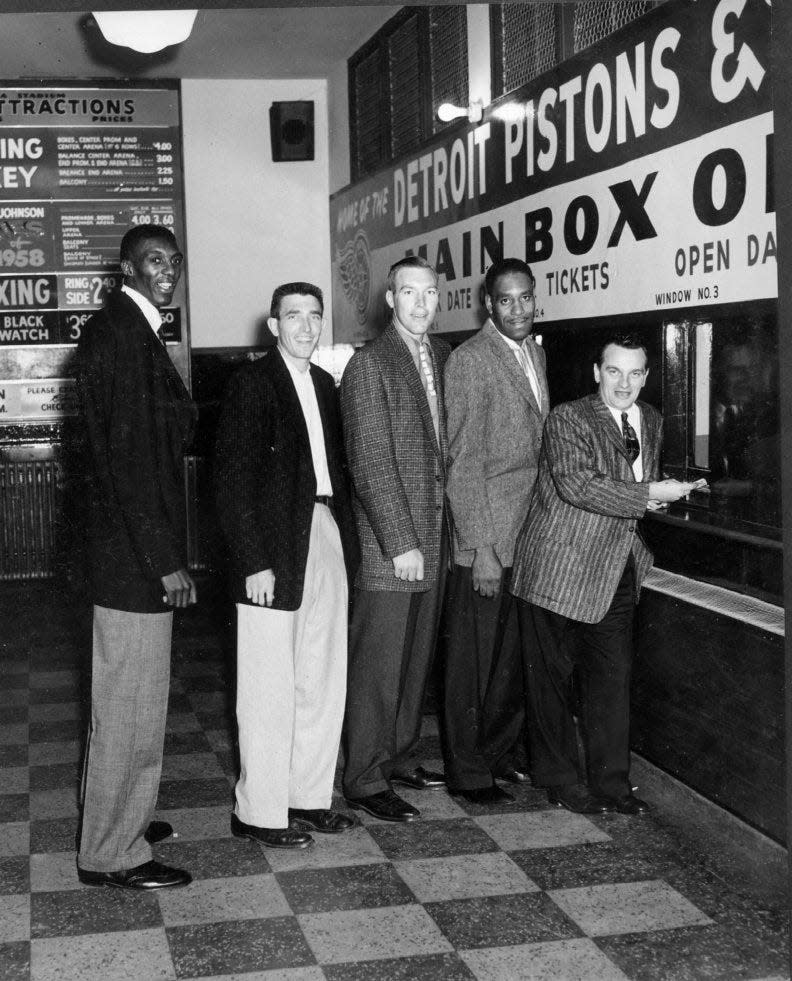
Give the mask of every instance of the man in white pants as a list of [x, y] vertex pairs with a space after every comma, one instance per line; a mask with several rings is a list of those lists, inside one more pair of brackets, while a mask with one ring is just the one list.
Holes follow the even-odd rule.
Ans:
[[219, 427], [216, 460], [217, 508], [227, 543], [238, 616], [237, 713], [241, 770], [231, 831], [273, 847], [306, 848], [314, 841], [309, 832], [340, 833], [353, 826], [355, 820], [330, 808], [346, 693], [348, 570], [353, 568], [357, 548], [346, 480], [337, 397], [332, 376], [309, 361], [324, 325], [322, 292], [312, 284], [297, 282], [278, 287], [274, 292], [268, 323], [278, 346], [265, 357], [239, 370], [231, 380]]

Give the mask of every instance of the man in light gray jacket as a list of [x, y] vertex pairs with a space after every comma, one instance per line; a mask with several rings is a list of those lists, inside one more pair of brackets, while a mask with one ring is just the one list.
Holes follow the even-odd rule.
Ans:
[[507, 258], [491, 266], [485, 280], [485, 302], [490, 318], [481, 330], [450, 355], [445, 372], [449, 449], [447, 492], [455, 525], [453, 567], [449, 580], [446, 614], [445, 717], [444, 746], [449, 789], [475, 803], [494, 804], [514, 799], [494, 783], [495, 777], [517, 782], [523, 781], [519, 748], [524, 718], [523, 678], [516, 610], [508, 586], [516, 538], [525, 519], [537, 475], [543, 425], [549, 409], [544, 353], [531, 337], [535, 307], [534, 278], [529, 267], [519, 259]]

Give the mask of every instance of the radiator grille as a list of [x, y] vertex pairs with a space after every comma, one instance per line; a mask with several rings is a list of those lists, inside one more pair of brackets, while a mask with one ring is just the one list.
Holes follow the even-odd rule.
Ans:
[[2, 543], [0, 554], [0, 580], [47, 578], [55, 574], [55, 526], [61, 498], [60, 469], [56, 461], [29, 461], [25, 462], [5, 462], [0, 464], [0, 516]]
[[[55, 460], [0, 463], [0, 581], [50, 578], [55, 575], [59, 557], [65, 545], [62, 517], [64, 502], [61, 467]], [[200, 457], [187, 457], [185, 461], [185, 498], [188, 532], [187, 551], [189, 569], [202, 572], [208, 568], [207, 528], [212, 528], [213, 520], [207, 512], [209, 506], [206, 486], [206, 462]]]

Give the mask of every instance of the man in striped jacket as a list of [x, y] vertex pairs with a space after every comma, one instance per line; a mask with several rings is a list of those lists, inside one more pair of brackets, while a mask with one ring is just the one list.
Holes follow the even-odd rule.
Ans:
[[[634, 611], [642, 582], [653, 562], [636, 525], [644, 513], [685, 496], [695, 485], [674, 480], [658, 480], [662, 419], [656, 409], [636, 399], [647, 378], [647, 351], [640, 340], [631, 336], [614, 336], [603, 345], [593, 369], [598, 392], [558, 406], [551, 412], [545, 428], [538, 480], [529, 514], [517, 541], [511, 589], [518, 599], [529, 703], [528, 722], [533, 783], [547, 788], [550, 802], [579, 813], [644, 813], [649, 806], [633, 795], [629, 778], [629, 699]], [[588, 788], [579, 780], [577, 740], [569, 682], [577, 665], [587, 754]]]

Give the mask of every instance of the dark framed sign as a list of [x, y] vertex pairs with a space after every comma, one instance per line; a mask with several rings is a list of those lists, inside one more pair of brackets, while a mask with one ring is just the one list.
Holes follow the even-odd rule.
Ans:
[[[179, 81], [112, 82], [48, 81], [0, 82], [0, 394], [0, 425], [51, 422], [74, 411], [70, 365], [84, 322], [102, 304], [107, 291], [121, 285], [117, 250], [123, 233], [133, 224], [154, 222], [172, 230], [181, 244], [184, 238], [184, 216]], [[164, 311], [170, 354], [185, 380], [189, 382], [189, 335], [185, 286], [180, 286], [181, 303]], [[55, 397], [38, 399], [38, 389]]]

